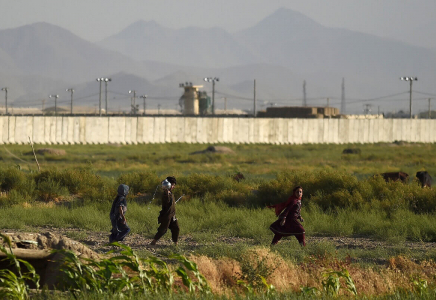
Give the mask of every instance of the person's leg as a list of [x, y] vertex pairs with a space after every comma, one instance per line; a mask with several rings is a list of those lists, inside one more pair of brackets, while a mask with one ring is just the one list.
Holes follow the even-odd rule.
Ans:
[[109, 237], [109, 243], [111, 243], [115, 241], [116, 241], [116, 237], [118, 232], [117, 224], [116, 220], [115, 220], [111, 218], [111, 222], [112, 226], [111, 233]]
[[123, 224], [122, 227], [119, 227], [120, 231], [118, 234], [117, 239], [119, 241], [123, 241], [123, 240], [127, 235], [130, 231], [130, 229], [128, 225], [127, 224]]
[[272, 243], [271, 241], [271, 245], [275, 245], [281, 240], [282, 236], [282, 235], [276, 233], [273, 238]]
[[172, 241], [176, 244], [177, 244], [179, 235], [180, 228], [179, 227], [177, 219], [174, 216], [174, 220], [173, 218], [170, 223], [169, 228], [171, 230], [172, 236]]
[[158, 240], [166, 233], [171, 221], [171, 219], [167, 220], [163, 220], [163, 222], [161, 222], [157, 232], [153, 239], [153, 241], [149, 244], [154, 245], [155, 245]]
[[300, 244], [301, 246], [305, 246], [306, 245], [305, 240], [305, 235], [304, 233], [302, 234], [296, 234], [295, 236]]

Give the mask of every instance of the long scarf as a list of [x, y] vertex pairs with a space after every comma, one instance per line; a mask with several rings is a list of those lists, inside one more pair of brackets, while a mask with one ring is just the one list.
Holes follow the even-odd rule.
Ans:
[[300, 201], [302, 197], [298, 198], [294, 195], [291, 195], [288, 199], [287, 201], [277, 204], [266, 206], [269, 208], [274, 208], [276, 216], [279, 216], [282, 211], [292, 203], [296, 203], [299, 199]]

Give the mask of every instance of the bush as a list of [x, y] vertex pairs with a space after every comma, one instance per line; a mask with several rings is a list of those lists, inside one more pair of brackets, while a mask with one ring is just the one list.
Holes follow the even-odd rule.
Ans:
[[46, 201], [54, 200], [60, 198], [62, 198], [69, 195], [69, 192], [67, 188], [63, 186], [58, 182], [53, 180], [54, 179], [49, 179], [47, 180], [42, 181], [38, 184], [37, 191], [37, 192], [39, 199]]
[[136, 172], [134, 173], [127, 173], [123, 174], [118, 178], [117, 182], [120, 184], [124, 184], [128, 185], [130, 189], [129, 192], [132, 196], [139, 193], [154, 192], [154, 191], [161, 180], [154, 172]]
[[304, 193], [303, 197], [306, 204], [314, 203], [325, 211], [347, 208], [358, 209], [366, 209], [373, 208], [382, 210], [388, 213], [389, 215], [400, 209], [407, 209], [419, 213], [427, 213], [436, 211], [436, 191], [429, 189], [422, 189], [413, 184], [408, 185], [400, 182], [390, 182], [386, 183], [381, 177], [371, 177], [365, 180], [360, 181], [354, 176], [343, 172], [337, 171], [326, 170], [319, 172], [304, 172], [300, 171], [279, 173], [276, 179], [264, 182], [259, 185], [258, 199], [257, 200], [259, 204], [279, 203], [285, 201], [292, 193], [292, 188], [298, 185], [303, 186]]
[[0, 177], [1, 187], [2, 191], [9, 191], [14, 189], [21, 190], [19, 189], [24, 189], [26, 188], [27, 178], [26, 174], [20, 170], [16, 168], [9, 168], [5, 170], [0, 170]]

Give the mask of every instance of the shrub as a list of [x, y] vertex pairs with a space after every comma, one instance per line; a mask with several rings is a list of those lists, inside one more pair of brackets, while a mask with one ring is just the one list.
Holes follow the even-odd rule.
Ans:
[[130, 190], [130, 194], [134, 194], [143, 193], [147, 192], [154, 191], [156, 187], [160, 182], [161, 179], [153, 172], [136, 172], [132, 173], [127, 173], [123, 174], [118, 178], [117, 182], [120, 184], [125, 184], [129, 186]]
[[0, 173], [1, 189], [4, 191], [9, 191], [15, 189], [26, 189], [26, 184], [27, 182], [26, 177], [27, 177], [25, 173], [20, 170], [16, 168], [12, 168], [10, 167], [5, 170], [1, 170]]
[[37, 187], [37, 192], [39, 199], [46, 201], [54, 200], [58, 198], [64, 197], [69, 195], [69, 192], [67, 188], [63, 186], [58, 182], [52, 179], [48, 179], [40, 182]]

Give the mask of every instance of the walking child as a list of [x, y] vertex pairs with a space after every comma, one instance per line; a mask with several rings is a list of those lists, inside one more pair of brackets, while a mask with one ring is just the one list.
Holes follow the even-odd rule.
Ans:
[[123, 241], [125, 237], [130, 231], [125, 215], [127, 211], [127, 203], [126, 198], [129, 191], [129, 186], [124, 184], [119, 185], [117, 192], [119, 192], [113, 202], [110, 213], [110, 218], [112, 225], [111, 234], [109, 237], [109, 242], [119, 241]]
[[300, 213], [301, 209], [301, 201], [303, 194], [303, 190], [301, 186], [298, 186], [293, 189], [293, 195], [290, 196], [287, 201], [279, 204], [268, 206], [270, 208], [274, 208], [275, 210], [276, 216], [278, 216], [278, 220], [271, 224], [270, 229], [275, 235], [274, 236], [271, 245], [276, 245], [282, 237], [287, 236], [295, 236], [301, 245], [304, 246], [306, 245], [305, 240], [305, 230], [300, 222], [304, 222], [303, 218], [302, 218]]
[[167, 231], [169, 229], [171, 230], [172, 240], [176, 246], [177, 245], [179, 234], [179, 227], [177, 219], [175, 215], [175, 202], [174, 198], [173, 191], [176, 185], [176, 178], [169, 175], [162, 183], [163, 190], [162, 201], [162, 210], [161, 210], [158, 218], [158, 222], [160, 225], [156, 234], [153, 240], [149, 245], [155, 245], [157, 242]]

